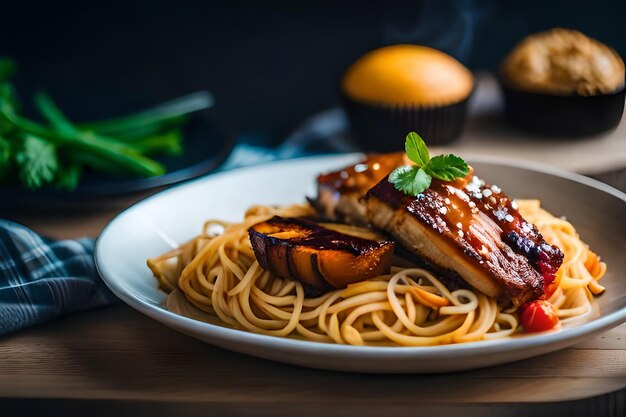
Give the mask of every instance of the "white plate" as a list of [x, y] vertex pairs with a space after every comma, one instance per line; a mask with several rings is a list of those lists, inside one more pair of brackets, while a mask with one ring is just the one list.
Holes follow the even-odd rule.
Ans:
[[314, 180], [318, 173], [339, 168], [357, 160], [357, 155], [339, 156], [306, 158], [275, 163], [213, 175], [157, 194], [129, 208], [110, 223], [97, 241], [95, 258], [99, 272], [113, 292], [132, 307], [175, 330], [223, 348], [267, 359], [310, 367], [345, 371], [409, 373], [458, 371], [494, 365], [519, 360], [565, 348], [626, 321], [626, 255], [626, 195], [594, 180], [550, 168], [487, 158], [475, 158], [470, 161], [482, 178], [501, 187], [510, 195], [520, 198], [537, 197], [549, 211], [566, 216], [574, 223], [582, 237], [608, 264], [608, 272], [602, 282], [608, 289], [598, 300], [600, 317], [579, 326], [554, 332], [510, 339], [431, 347], [362, 347], [311, 342], [255, 334], [198, 321], [171, 313], [164, 308], [165, 294], [158, 290], [156, 282], [146, 265], [146, 259], [162, 253], [198, 234], [204, 221], [210, 217], [236, 221], [241, 219], [246, 208], [254, 204], [286, 204], [302, 202], [307, 195], [314, 195]]

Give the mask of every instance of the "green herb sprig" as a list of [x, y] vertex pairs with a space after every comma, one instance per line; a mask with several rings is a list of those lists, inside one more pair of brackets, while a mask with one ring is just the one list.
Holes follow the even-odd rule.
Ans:
[[0, 57], [0, 183], [19, 183], [31, 189], [52, 186], [72, 190], [77, 186], [84, 170], [91, 170], [116, 175], [154, 176], [165, 173], [165, 168], [151, 156], [159, 154], [176, 155], [182, 154], [182, 128], [190, 113], [212, 107], [213, 101], [209, 93], [203, 91], [191, 94], [140, 112], [115, 119], [81, 124], [75, 124], [65, 115], [49, 96], [42, 93], [35, 95], [34, 103], [42, 118], [42, 122], [29, 119], [22, 114], [22, 108], [10, 79], [18, 67], [12, 59]]
[[405, 147], [405, 151], [408, 157], [415, 165], [400, 166], [392, 171], [389, 175], [388, 180], [400, 191], [410, 196], [416, 196], [421, 193], [429, 187], [433, 177], [445, 181], [449, 181], [466, 176], [469, 172], [469, 168], [465, 160], [453, 154], [443, 155], [439, 155], [431, 158], [427, 147], [423, 139], [416, 132], [411, 132], [406, 136]]

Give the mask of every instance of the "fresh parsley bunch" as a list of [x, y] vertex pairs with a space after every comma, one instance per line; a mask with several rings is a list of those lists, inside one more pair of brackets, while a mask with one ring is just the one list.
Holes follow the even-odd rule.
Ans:
[[74, 189], [79, 183], [83, 170], [88, 169], [115, 175], [157, 176], [165, 173], [164, 167], [149, 156], [159, 154], [178, 155], [182, 153], [182, 127], [188, 119], [190, 113], [210, 107], [213, 101], [207, 92], [198, 92], [141, 112], [120, 118], [92, 123], [78, 124], [72, 123], [46, 94], [37, 94], [34, 98], [35, 105], [44, 119], [43, 123], [26, 118], [21, 111], [21, 106], [10, 78], [16, 71], [14, 60], [0, 57], [0, 183], [20, 183], [33, 190], [50, 185], [70, 190]]
[[433, 177], [445, 181], [449, 181], [466, 176], [469, 172], [469, 168], [465, 160], [453, 154], [443, 155], [439, 155], [431, 158], [427, 146], [421, 137], [416, 132], [411, 132], [406, 136], [405, 145], [405, 150], [407, 157], [416, 164], [412, 166], [401, 166], [393, 170], [389, 175], [388, 180], [399, 190], [410, 196], [416, 196], [421, 193], [429, 187]]

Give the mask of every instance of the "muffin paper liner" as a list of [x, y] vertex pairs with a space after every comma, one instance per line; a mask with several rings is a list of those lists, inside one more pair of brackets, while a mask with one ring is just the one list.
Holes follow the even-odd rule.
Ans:
[[465, 122], [469, 97], [459, 102], [447, 105], [425, 106], [392, 105], [360, 102], [342, 94], [343, 103], [349, 119], [354, 139], [365, 151], [384, 152], [399, 151], [404, 149], [405, 137], [411, 131], [418, 133], [428, 145], [442, 145], [450, 143], [460, 136]]
[[508, 122], [518, 127], [531, 132], [545, 135], [567, 137], [580, 137], [598, 134], [616, 128], [621, 121], [625, 103], [626, 91], [623, 86], [613, 93], [586, 96], [574, 95], [566, 96], [524, 91], [510, 87], [500, 79], [500, 84], [504, 94], [505, 102], [505, 116]]

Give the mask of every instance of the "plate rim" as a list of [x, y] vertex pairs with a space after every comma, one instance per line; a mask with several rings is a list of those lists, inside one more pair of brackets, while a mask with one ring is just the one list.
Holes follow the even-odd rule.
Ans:
[[[314, 351], [316, 355], [330, 355], [344, 358], [354, 354], [369, 358], [383, 357], [394, 351], [396, 356], [416, 358], [421, 356], [430, 357], [457, 355], [471, 352], [492, 353], [508, 352], [533, 348], [544, 345], [562, 345], [616, 326], [626, 321], [626, 306], [616, 311], [574, 327], [516, 338], [497, 340], [485, 340], [465, 343], [433, 346], [357, 346], [317, 342], [284, 337], [265, 335], [204, 322], [174, 313], [144, 300], [140, 297], [131, 297], [134, 291], [125, 289], [121, 280], [109, 279], [106, 273], [107, 268], [101, 260], [101, 245], [108, 233], [119, 219], [143, 205], [166, 194], [202, 181], [216, 181], [223, 177], [236, 173], [243, 173], [275, 166], [304, 163], [308, 161], [335, 159], [338, 161], [351, 159], [356, 160], [363, 153], [348, 153], [299, 157], [285, 160], [273, 161], [252, 166], [225, 171], [190, 180], [152, 195], [130, 206], [108, 223], [96, 240], [94, 251], [94, 258], [97, 271], [110, 290], [131, 307], [168, 326], [183, 332], [195, 333], [199, 331], [220, 340], [236, 341], [248, 345], [257, 345], [305, 353]], [[483, 163], [488, 163], [525, 169], [559, 177], [580, 183], [610, 194], [626, 204], [626, 194], [602, 182], [569, 171], [532, 161], [517, 160], [488, 155], [474, 155], [468, 160]]]

